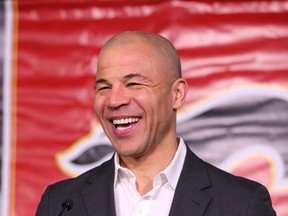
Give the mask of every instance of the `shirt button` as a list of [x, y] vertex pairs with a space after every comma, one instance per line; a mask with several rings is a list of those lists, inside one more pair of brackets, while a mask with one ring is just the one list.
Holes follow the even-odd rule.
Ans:
[[138, 213], [141, 214], [143, 213], [143, 209], [142, 208], [138, 208]]

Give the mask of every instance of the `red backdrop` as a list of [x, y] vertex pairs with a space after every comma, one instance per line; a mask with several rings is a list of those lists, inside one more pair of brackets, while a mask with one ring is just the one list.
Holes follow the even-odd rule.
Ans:
[[[42, 1], [24, 0], [15, 3], [13, 13], [14, 37], [16, 44], [12, 53], [15, 59], [12, 84], [11, 84], [13, 100], [10, 105], [13, 111], [10, 117], [12, 136], [11, 142], [5, 144], [11, 147], [10, 186], [10, 193], [3, 205], [8, 205], [9, 215], [30, 216], [35, 214], [35, 210], [45, 187], [52, 183], [79, 173], [62, 163], [61, 157], [77, 151], [81, 145], [94, 137], [90, 134], [100, 133], [92, 108], [93, 98], [93, 88], [96, 72], [95, 67], [99, 49], [110, 36], [121, 31], [132, 30], [150, 31], [161, 34], [171, 40], [179, 52], [183, 68], [183, 75], [188, 81], [190, 89], [185, 108], [180, 112], [179, 122], [183, 131], [188, 127], [187, 121], [201, 122], [201, 115], [217, 105], [228, 101], [229, 95], [233, 95], [238, 107], [243, 98], [256, 98], [260, 95], [276, 99], [285, 107], [288, 102], [287, 96], [288, 72], [288, 1], [163, 1], [159, 0], [141, 1], [122, 1], [48, 0]], [[236, 144], [233, 151], [225, 154], [224, 140], [217, 146], [217, 136], [200, 148], [194, 137], [190, 144], [201, 157], [231, 172], [257, 180], [267, 186], [271, 194], [274, 206], [279, 216], [287, 216], [288, 208], [288, 184], [287, 177], [288, 145], [287, 141], [288, 127], [285, 123], [277, 128], [283, 136], [277, 143], [272, 138], [280, 133], [276, 132], [257, 143], [257, 147], [252, 151], [247, 151], [247, 145]], [[203, 130], [193, 136], [201, 134], [204, 143], [206, 136]], [[262, 128], [261, 133], [269, 134], [268, 128]], [[244, 137], [241, 142], [254, 146]], [[266, 115], [261, 113], [260, 119], [269, 119]], [[235, 114], [238, 122], [245, 121]], [[241, 94], [241, 100], [237, 100], [236, 94]], [[93, 139], [97, 146], [97, 135]], [[287, 119], [284, 110], [282, 118]]]

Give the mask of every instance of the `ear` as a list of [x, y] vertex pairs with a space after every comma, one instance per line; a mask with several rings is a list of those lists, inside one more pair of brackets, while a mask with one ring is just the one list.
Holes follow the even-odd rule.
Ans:
[[181, 108], [185, 101], [186, 96], [188, 89], [188, 85], [185, 79], [181, 78], [178, 78], [173, 84], [173, 109], [177, 110], [177, 109]]

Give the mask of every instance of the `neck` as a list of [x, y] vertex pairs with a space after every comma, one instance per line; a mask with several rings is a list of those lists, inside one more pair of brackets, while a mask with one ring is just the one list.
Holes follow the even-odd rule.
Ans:
[[121, 166], [125, 167], [132, 171], [136, 177], [136, 186], [138, 191], [141, 196], [146, 194], [148, 192], [153, 188], [153, 181], [158, 174], [162, 171], [170, 164], [173, 159], [178, 147], [178, 141], [172, 144], [159, 145], [149, 154], [135, 158], [136, 157], [120, 157], [120, 162]]

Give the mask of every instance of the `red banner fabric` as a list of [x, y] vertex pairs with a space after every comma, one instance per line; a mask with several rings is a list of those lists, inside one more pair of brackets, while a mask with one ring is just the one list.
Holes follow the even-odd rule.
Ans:
[[[93, 112], [93, 87], [95, 78], [97, 57], [100, 48], [109, 37], [121, 31], [135, 30], [155, 32], [167, 37], [175, 46], [179, 52], [182, 63], [183, 75], [188, 81], [190, 87], [186, 105], [179, 113], [179, 134], [189, 141], [189, 147], [206, 160], [233, 173], [257, 180], [264, 184], [270, 191], [275, 209], [279, 216], [286, 216], [288, 211], [288, 137], [287, 112], [284, 108], [288, 103], [288, 10], [288, 1], [159, 1], [107, 1], [55, 0], [39, 1], [26, 0], [18, 2], [18, 33], [16, 85], [15, 121], [14, 127], [16, 135], [14, 155], [15, 169], [14, 184], [11, 188], [10, 207], [10, 215], [33, 216], [44, 188], [53, 182], [79, 174], [81, 170], [75, 170], [63, 162], [67, 156], [69, 164], [86, 165], [95, 161], [80, 159], [88, 155], [88, 147], [84, 150], [80, 146], [92, 137], [96, 146], [99, 140], [95, 134], [100, 133], [96, 118]], [[230, 127], [225, 118], [237, 123]], [[205, 135], [205, 131], [213, 125], [214, 129]], [[194, 125], [188, 130], [190, 124], [198, 123], [206, 127]], [[274, 120], [273, 115], [279, 115], [279, 121]], [[245, 107], [249, 107], [249, 112], [244, 113]], [[233, 115], [229, 115], [229, 110], [234, 110]], [[264, 106], [266, 110], [257, 110]], [[216, 120], [209, 118], [213, 114]], [[227, 147], [228, 138], [231, 145]], [[236, 140], [231, 142], [231, 136]], [[221, 141], [217, 141], [220, 135]]]

